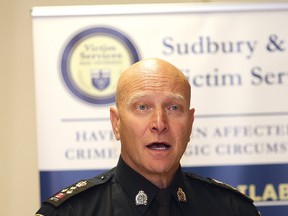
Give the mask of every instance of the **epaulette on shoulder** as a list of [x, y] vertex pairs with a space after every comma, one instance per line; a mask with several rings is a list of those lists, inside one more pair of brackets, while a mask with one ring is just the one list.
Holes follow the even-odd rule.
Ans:
[[223, 189], [232, 191], [232, 192], [237, 194], [241, 196], [250, 202], [253, 203], [253, 200], [249, 197], [242, 193], [236, 188], [228, 184], [222, 182], [218, 180], [211, 178], [208, 177], [208, 178], [203, 177], [196, 174], [187, 172], [187, 175], [192, 178], [202, 181], [203, 181], [211, 185], [213, 185], [217, 187], [219, 187]]
[[102, 174], [90, 179], [85, 180], [81, 180], [76, 183], [65, 188], [61, 190], [52, 196], [46, 201], [43, 203], [49, 203], [56, 207], [57, 207], [72, 197], [90, 188], [94, 187], [98, 185], [101, 185], [107, 182], [112, 178], [113, 174], [113, 169], [103, 174]]

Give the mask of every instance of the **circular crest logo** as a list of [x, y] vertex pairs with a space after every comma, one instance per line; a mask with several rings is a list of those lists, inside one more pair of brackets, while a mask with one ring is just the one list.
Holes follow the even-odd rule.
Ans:
[[135, 62], [139, 61], [139, 55], [131, 39], [119, 31], [117, 30], [105, 27], [95, 27], [77, 33], [66, 45], [62, 54], [61, 63], [61, 74], [66, 85], [73, 95], [86, 102], [93, 104], [109, 104], [115, 102], [115, 93], [117, 82], [121, 73], [125, 69]]

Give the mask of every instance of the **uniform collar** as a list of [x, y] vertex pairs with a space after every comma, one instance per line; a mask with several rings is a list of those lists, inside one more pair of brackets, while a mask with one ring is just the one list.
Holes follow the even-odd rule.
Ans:
[[[141, 175], [128, 166], [120, 156], [115, 172], [115, 177], [127, 195], [130, 201], [135, 204], [136, 207], [144, 214], [149, 207], [159, 189], [158, 187], [153, 184]], [[173, 195], [173, 197], [182, 209], [184, 202], [179, 200], [177, 193], [180, 187], [185, 193], [185, 189], [183, 177], [183, 173], [180, 166], [171, 184], [168, 188]], [[142, 190], [147, 197], [147, 204], [136, 205], [136, 196]]]

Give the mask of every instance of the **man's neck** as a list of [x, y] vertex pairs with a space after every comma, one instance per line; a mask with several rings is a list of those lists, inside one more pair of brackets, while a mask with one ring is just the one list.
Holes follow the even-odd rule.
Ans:
[[159, 173], [147, 170], [142, 169], [137, 166], [134, 166], [133, 163], [129, 163], [129, 161], [126, 161], [122, 156], [123, 161], [131, 168], [136, 172], [145, 178], [149, 181], [156, 186], [161, 189], [166, 188], [170, 185], [175, 175], [175, 174], [179, 168], [179, 167], [170, 170], [166, 172]]

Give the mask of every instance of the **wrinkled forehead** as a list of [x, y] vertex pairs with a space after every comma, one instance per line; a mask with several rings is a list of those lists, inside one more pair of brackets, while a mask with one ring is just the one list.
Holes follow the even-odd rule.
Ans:
[[117, 98], [118, 96], [118, 104], [125, 102], [125, 104], [130, 103], [137, 98], [141, 98], [156, 95], [161, 95], [164, 97], [179, 100], [185, 101], [189, 107], [190, 99], [190, 86], [186, 78], [182, 76], [177, 74], [161, 73], [151, 73], [142, 73], [130, 74], [130, 76], [125, 79], [121, 81], [117, 91], [118, 93]]

